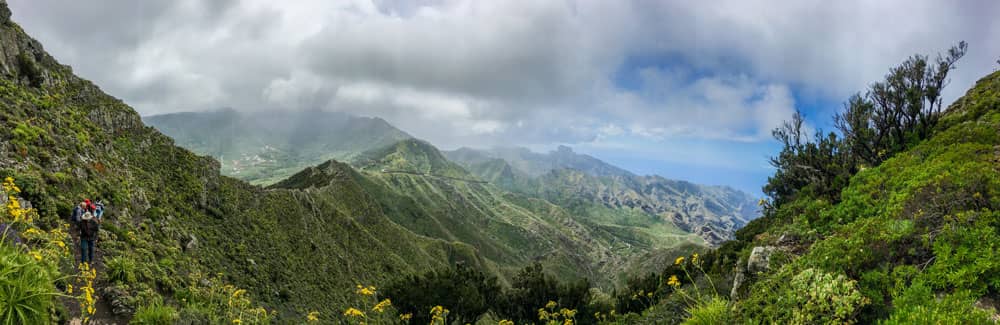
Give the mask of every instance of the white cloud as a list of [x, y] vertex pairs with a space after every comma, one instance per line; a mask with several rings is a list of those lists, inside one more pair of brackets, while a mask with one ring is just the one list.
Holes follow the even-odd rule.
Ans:
[[[767, 139], [770, 129], [790, 116], [796, 104], [792, 88], [809, 96], [840, 101], [885, 74], [887, 68], [911, 54], [941, 51], [961, 39], [971, 41], [970, 56], [960, 62], [946, 97], [952, 99], [994, 67], [1000, 44], [995, 42], [1000, 26], [993, 14], [1000, 9], [995, 1], [794, 1], [726, 0], [709, 5], [688, 1], [489, 1], [471, 0], [397, 1], [377, 0], [275, 2], [268, 0], [220, 1], [140, 1], [108, 0], [81, 2], [46, 0], [9, 0], [16, 21], [45, 44], [57, 58], [146, 114], [225, 107], [244, 109], [278, 108], [295, 109], [320, 107], [362, 115], [383, 117], [413, 134], [443, 146], [507, 144], [580, 143], [611, 136], [627, 135], [655, 139], [716, 139], [748, 141]], [[617, 74], [636, 57], [667, 58], [667, 62], [625, 67], [638, 70], [639, 87], [620, 88], [615, 83]]]

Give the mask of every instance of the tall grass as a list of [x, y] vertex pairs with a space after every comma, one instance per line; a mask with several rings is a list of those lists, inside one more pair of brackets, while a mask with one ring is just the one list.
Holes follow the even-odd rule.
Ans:
[[50, 322], [50, 315], [55, 299], [61, 293], [54, 287], [54, 274], [40, 262], [33, 258], [21, 247], [13, 245], [0, 239], [0, 324], [8, 325], [23, 324], [46, 324]]

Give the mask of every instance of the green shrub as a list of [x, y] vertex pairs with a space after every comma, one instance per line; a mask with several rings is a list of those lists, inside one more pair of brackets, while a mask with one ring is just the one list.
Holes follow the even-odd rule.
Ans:
[[700, 305], [685, 310], [690, 316], [681, 324], [690, 325], [704, 325], [729, 324], [733, 322], [728, 307], [728, 300], [716, 297]]
[[154, 304], [148, 306], [140, 307], [136, 312], [131, 322], [133, 324], [171, 324], [178, 320], [179, 316], [178, 312], [172, 307], [161, 304]]
[[42, 263], [37, 261], [19, 247], [12, 246], [5, 241], [0, 240], [0, 324], [42, 324], [49, 323], [50, 310], [53, 306], [54, 298], [60, 294], [54, 286], [53, 271], [46, 268]]
[[919, 283], [915, 283], [907, 289], [895, 300], [896, 308], [888, 319], [879, 323], [888, 325], [905, 324], [982, 324], [993, 323], [990, 318], [990, 312], [974, 307], [975, 299], [969, 291], [961, 291], [936, 298], [930, 287]]
[[851, 323], [861, 307], [869, 303], [868, 299], [860, 294], [854, 280], [850, 280], [843, 275], [834, 275], [814, 269], [806, 269], [792, 278], [791, 284], [792, 292], [786, 292], [797, 307], [792, 311], [792, 323], [799, 324], [838, 324]]
[[105, 262], [107, 276], [109, 281], [127, 284], [136, 282], [136, 273], [137, 267], [135, 259], [125, 256], [118, 256], [107, 259]]

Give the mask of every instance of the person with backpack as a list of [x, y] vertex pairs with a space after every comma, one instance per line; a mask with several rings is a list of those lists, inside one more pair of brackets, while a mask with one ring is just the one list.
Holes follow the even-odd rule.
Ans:
[[86, 206], [85, 202], [81, 202], [73, 209], [72, 214], [70, 219], [71, 223], [75, 225], [75, 224], [79, 223], [81, 218], [83, 214], [86, 210]]
[[94, 246], [97, 238], [98, 230], [97, 223], [93, 215], [90, 211], [85, 211], [82, 215], [79, 222], [80, 236], [81, 263], [92, 263], [93, 258]]
[[94, 216], [99, 224], [103, 222], [103, 216], [105, 208], [104, 204], [103, 204], [102, 200], [98, 199], [95, 205], [95, 209]]

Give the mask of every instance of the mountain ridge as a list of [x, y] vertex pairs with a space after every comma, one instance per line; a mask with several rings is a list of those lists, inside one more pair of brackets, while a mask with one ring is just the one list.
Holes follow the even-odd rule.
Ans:
[[[582, 205], [601, 205], [616, 209], [637, 209], [646, 214], [674, 223], [684, 230], [698, 234], [710, 244], [717, 245], [733, 237], [735, 231], [757, 216], [756, 198], [730, 187], [701, 185], [681, 180], [672, 180], [654, 175], [640, 176], [608, 164], [594, 157], [574, 153], [570, 147], [561, 146], [556, 150], [543, 154], [535, 153], [525, 148], [505, 148], [495, 151], [466, 148], [445, 152], [446, 156], [462, 165], [482, 178], [510, 191], [537, 196], [569, 208], [577, 213], [598, 217]], [[537, 168], [532, 172], [521, 168]], [[513, 163], [505, 159], [520, 159]], [[538, 168], [549, 168], [543, 171]]]

